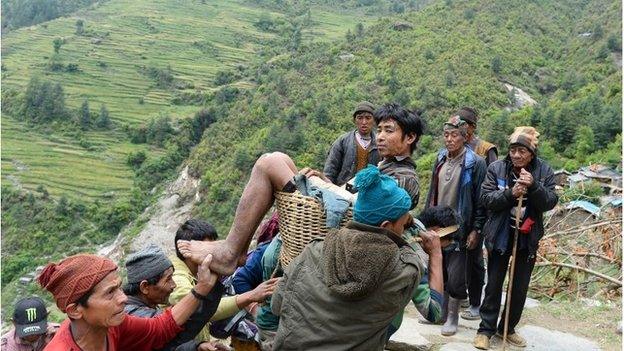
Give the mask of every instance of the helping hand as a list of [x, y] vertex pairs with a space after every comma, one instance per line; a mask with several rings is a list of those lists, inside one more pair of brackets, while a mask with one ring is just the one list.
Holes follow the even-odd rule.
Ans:
[[215, 284], [218, 278], [217, 274], [211, 272], [210, 267], [213, 258], [212, 254], [208, 254], [204, 259], [201, 264], [198, 268], [197, 275], [197, 283], [194, 288], [201, 295], [207, 295], [211, 291]]

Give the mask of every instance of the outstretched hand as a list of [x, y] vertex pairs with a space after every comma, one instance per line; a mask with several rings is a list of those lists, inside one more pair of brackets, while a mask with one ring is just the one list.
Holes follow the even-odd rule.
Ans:
[[211, 291], [215, 284], [218, 278], [217, 274], [213, 273], [210, 269], [210, 265], [213, 258], [212, 254], [208, 254], [201, 263], [198, 268], [197, 275], [197, 284], [195, 285], [195, 289], [199, 294], [203, 295], [207, 295]]
[[268, 297], [272, 295], [278, 283], [280, 278], [272, 278], [262, 283], [255, 288], [251, 292], [251, 301], [260, 303], [264, 302]]

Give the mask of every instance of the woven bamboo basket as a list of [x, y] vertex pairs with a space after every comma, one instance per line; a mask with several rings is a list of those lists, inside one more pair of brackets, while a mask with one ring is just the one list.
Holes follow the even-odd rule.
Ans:
[[[326, 218], [321, 202], [314, 198], [305, 196], [298, 192], [293, 193], [279, 192], [275, 192], [275, 202], [279, 215], [279, 230], [282, 241], [282, 246], [280, 256], [280, 262], [284, 268], [296, 257], [300, 254], [308, 243], [315, 239], [324, 238], [330, 229], [326, 227]], [[352, 218], [352, 208], [349, 209], [339, 225], [342, 227]]]
[[253, 340], [248, 341], [244, 340], [241, 340], [234, 337], [232, 337], [231, 340], [231, 344], [232, 348], [236, 351], [261, 351], [261, 349], [259, 345]]

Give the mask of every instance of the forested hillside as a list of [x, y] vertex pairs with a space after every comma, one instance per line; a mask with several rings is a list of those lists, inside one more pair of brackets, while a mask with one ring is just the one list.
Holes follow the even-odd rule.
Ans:
[[[17, 279], [41, 264], [80, 251], [91, 251], [113, 238], [152, 202], [164, 182], [174, 176], [194, 145], [200, 141], [205, 128], [245, 91], [253, 90], [255, 72], [261, 63], [288, 55], [309, 44], [341, 40], [351, 31], [374, 22], [378, 15], [408, 12], [421, 7], [424, 1], [371, 1], [367, 4], [345, 3], [338, 7], [327, 1], [296, 2], [243, 0], [218, 2], [198, 0], [162, 1], [139, 1], [35, 0], [19, 1], [5, 0], [3, 5], [2, 78], [2, 272], [3, 306], [10, 306], [15, 296], [25, 292], [18, 289]], [[141, 222], [135, 222], [132, 232], [141, 227]]]
[[[534, 125], [543, 134], [539, 153], [556, 167], [572, 169], [589, 162], [607, 162], [620, 165], [621, 139], [617, 136], [621, 129], [621, 52], [620, 3], [607, 1], [536, 1], [526, 2], [504, 1], [445, 1], [432, 4], [419, 12], [380, 21], [374, 25], [355, 30], [338, 44], [311, 44], [261, 65], [250, 79], [258, 84], [255, 88], [245, 91], [226, 109], [216, 113], [217, 122], [208, 128], [201, 143], [191, 155], [191, 165], [202, 177], [205, 196], [196, 211], [197, 215], [216, 223], [221, 234], [226, 234], [240, 194], [255, 159], [263, 152], [281, 150], [293, 156], [298, 166], [321, 167], [330, 144], [337, 136], [352, 127], [350, 111], [357, 102], [364, 99], [379, 103], [397, 101], [409, 107], [423, 109], [429, 132], [421, 141], [416, 156], [424, 191], [426, 191], [434, 152], [440, 145], [441, 122], [455, 109], [464, 105], [474, 106], [481, 112], [480, 135], [497, 143], [502, 153], [506, 151], [506, 137], [516, 125]], [[513, 94], [504, 89], [503, 83], [510, 83], [526, 92], [539, 103], [534, 107], [515, 110]], [[395, 21], [403, 21], [414, 28], [406, 30], [396, 30]]]
[[[209, 2], [205, 1], [143, 1], [111, 0], [91, 6], [89, 1], [58, 1], [48, 0], [19, 2], [3, 0], [3, 15], [11, 24], [29, 16], [36, 24], [38, 16], [26, 14], [28, 9], [44, 15], [43, 20], [62, 17], [25, 28], [15, 25], [2, 36], [2, 62], [2, 284], [3, 288], [38, 265], [79, 251], [90, 250], [111, 239], [150, 203], [159, 185], [173, 175], [188, 155], [191, 147], [200, 141], [203, 130], [214, 121], [214, 114], [205, 107], [226, 105], [255, 84], [249, 80], [256, 65], [277, 55], [297, 50], [300, 45], [342, 39], [349, 29], [374, 20], [364, 7], [348, 6], [338, 12], [321, 3], [308, 6], [283, 4], [279, 7], [252, 1]], [[3, 301], [9, 301], [15, 294], [3, 294]]]
[[[505, 138], [517, 124], [535, 125], [542, 134], [540, 152], [555, 168], [575, 169], [592, 161], [621, 165], [621, 3], [608, 1], [485, 1], [319, 0], [305, 1], [261, 0], [212, 2], [200, 0], [158, 1], [110, 0], [32, 27], [10, 30], [2, 40], [2, 86], [2, 282], [4, 307], [18, 292], [16, 278], [44, 262], [94, 247], [112, 238], [150, 204], [160, 188], [185, 162], [201, 180], [202, 199], [194, 214], [215, 224], [223, 237], [228, 231], [241, 192], [255, 159], [264, 152], [280, 150], [292, 155], [298, 166], [322, 167], [330, 143], [353, 125], [349, 114], [356, 103], [364, 99], [379, 104], [393, 100], [422, 111], [428, 127], [415, 155], [424, 192], [427, 188], [431, 164], [440, 143], [441, 123], [458, 107], [471, 104], [481, 112], [480, 135], [506, 151]], [[528, 93], [538, 105], [520, 108], [514, 93], [503, 86], [509, 84]], [[132, 232], [142, 225], [135, 222]]]

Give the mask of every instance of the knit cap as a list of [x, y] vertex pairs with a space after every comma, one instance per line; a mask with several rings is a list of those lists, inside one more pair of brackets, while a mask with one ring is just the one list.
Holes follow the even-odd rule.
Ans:
[[535, 128], [528, 126], [520, 126], [516, 127], [514, 131], [509, 138], [510, 146], [516, 145], [520, 145], [525, 147], [535, 155], [537, 150], [538, 142], [538, 138], [540, 134]]
[[452, 130], [456, 129], [460, 131], [460, 132], [465, 138], [467, 135], [467, 122], [461, 119], [459, 115], [455, 115], [450, 117], [448, 121], [444, 123], [443, 129], [444, 131], [448, 130]]
[[365, 224], [377, 226], [387, 220], [394, 222], [410, 210], [411, 200], [408, 193], [402, 188], [398, 186], [396, 180], [389, 176], [381, 173], [376, 167], [369, 165], [357, 173], [355, 179], [354, 184], [358, 191], [358, 196], [355, 203], [353, 211], [355, 221]]
[[88, 292], [110, 273], [117, 269], [117, 265], [109, 259], [100, 256], [89, 254], [79, 254], [66, 258], [58, 263], [49, 263], [43, 270], [38, 279], [41, 286], [50, 292], [53, 296], [59, 309], [64, 313], [69, 304], [74, 303]]
[[358, 103], [353, 113], [353, 117], [354, 117], [359, 113], [363, 112], [367, 112], [371, 114], [374, 114], [375, 108], [373, 104], [369, 102], [365, 101]]
[[135, 253], [129, 256], [126, 262], [127, 278], [128, 283], [139, 283], [144, 280], [147, 280], [160, 274], [174, 265], [172, 263], [167, 257], [161, 248], [154, 244], [150, 244], [150, 245]]

